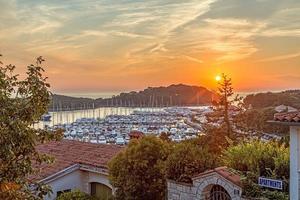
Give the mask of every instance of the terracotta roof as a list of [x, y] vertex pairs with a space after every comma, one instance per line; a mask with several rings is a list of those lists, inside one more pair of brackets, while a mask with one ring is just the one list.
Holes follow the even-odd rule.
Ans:
[[284, 122], [293, 122], [300, 123], [300, 111], [295, 112], [281, 113], [277, 113], [274, 115], [274, 119], [275, 121]]
[[143, 137], [144, 133], [140, 131], [132, 131], [129, 133], [129, 137], [132, 138], [139, 138]]
[[242, 186], [241, 181], [241, 177], [238, 175], [229, 170], [227, 167], [219, 167], [212, 170], [209, 170], [199, 174], [193, 177], [193, 179], [196, 179], [207, 175], [211, 173], [217, 173], [229, 181], [241, 187]]
[[35, 180], [40, 180], [45, 178], [49, 176], [75, 164], [79, 164], [90, 165], [94, 167], [107, 168], [107, 164], [110, 159], [123, 149], [122, 147], [116, 145], [96, 144], [71, 140], [62, 140], [58, 142], [51, 142], [37, 146], [37, 150], [41, 153], [49, 154], [55, 158], [55, 162], [52, 164], [42, 164], [40, 167], [39, 165], [40, 173], [31, 178]]

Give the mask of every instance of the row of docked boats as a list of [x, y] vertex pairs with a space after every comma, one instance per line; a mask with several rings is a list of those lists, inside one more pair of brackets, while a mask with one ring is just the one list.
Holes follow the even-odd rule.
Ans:
[[64, 136], [66, 139], [77, 140], [95, 143], [104, 144], [111, 143], [120, 145], [124, 145], [128, 144], [130, 139], [129, 134], [133, 131], [137, 131], [146, 134], [152, 134], [158, 136], [163, 133], [167, 133], [169, 139], [175, 142], [178, 142], [196, 137], [200, 132], [201, 127], [196, 127], [186, 122], [191, 120], [191, 117], [197, 115], [199, 116], [204, 110], [192, 108], [170, 108], [160, 111], [135, 111], [129, 115], [109, 115], [102, 119], [88, 118], [81, 118], [72, 123], [58, 124], [50, 128], [55, 129], [60, 128], [64, 130]]

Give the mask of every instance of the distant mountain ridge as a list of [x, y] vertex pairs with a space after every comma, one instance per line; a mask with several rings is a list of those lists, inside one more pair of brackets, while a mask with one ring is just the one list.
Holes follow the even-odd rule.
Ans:
[[286, 90], [288, 91], [277, 92], [275, 93], [271, 92], [254, 94], [248, 95], [244, 100], [244, 102], [246, 106], [250, 106], [250, 105], [254, 108], [260, 108], [273, 107], [277, 106], [282, 105], [290, 106], [295, 108], [300, 109], [300, 90]]
[[52, 95], [52, 100], [48, 110], [53, 111], [89, 109], [101, 107], [153, 107], [176, 106], [191, 106], [210, 105], [212, 101], [217, 98], [217, 94], [215, 92], [211, 91], [204, 87], [198, 86], [192, 86], [181, 84], [175, 84], [165, 87], [148, 87], [148, 88], [138, 92], [134, 91], [126, 93], [121, 93], [117, 95], [110, 98], [100, 98], [96, 99], [88, 98], [80, 98], [61, 95], [56, 94]]

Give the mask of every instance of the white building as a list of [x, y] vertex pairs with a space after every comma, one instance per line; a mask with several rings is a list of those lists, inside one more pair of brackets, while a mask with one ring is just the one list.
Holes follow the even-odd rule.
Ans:
[[108, 177], [107, 162], [123, 148], [115, 145], [95, 144], [70, 140], [63, 140], [58, 142], [51, 142], [38, 146], [37, 148], [39, 152], [49, 154], [55, 158], [55, 162], [52, 164], [44, 164], [38, 168], [42, 171], [37, 175], [33, 177], [33, 179], [51, 186], [53, 193], [45, 197], [46, 200], [52, 200], [62, 193], [76, 189], [78, 189], [86, 193], [99, 197], [102, 199], [108, 199], [114, 192], [113, 188], [109, 182]]
[[300, 111], [296, 111], [298, 112], [279, 113], [275, 114], [274, 117], [274, 121], [271, 121], [272, 123], [286, 125], [290, 127], [290, 186], [289, 190], [290, 198], [292, 200], [300, 200]]

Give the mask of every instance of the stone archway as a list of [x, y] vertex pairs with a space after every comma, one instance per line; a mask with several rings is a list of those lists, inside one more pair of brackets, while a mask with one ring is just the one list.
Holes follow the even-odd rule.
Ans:
[[209, 200], [241, 200], [242, 192], [242, 186], [240, 180], [240, 176], [237, 175], [231, 172], [225, 167], [215, 168], [215, 169], [204, 172], [192, 178], [192, 184], [188, 184], [180, 183], [170, 180], [168, 180], [168, 200], [185, 200], [189, 199], [198, 200], [207, 200], [205, 195], [206, 193]]
[[230, 200], [232, 199], [227, 191], [222, 186], [218, 185], [208, 185], [203, 191], [201, 197], [202, 195], [201, 200]]
[[[217, 186], [223, 189], [219, 189], [219, 192], [226, 199], [223, 200], [227, 200], [227, 196], [229, 200], [232, 199], [236, 200], [240, 199], [240, 195], [235, 193], [235, 188], [229, 183], [224, 178], [213, 175], [214, 176], [209, 176], [204, 178], [198, 182], [200, 184], [197, 186], [197, 190], [196, 195], [198, 200], [206, 200], [206, 199], [210, 200], [214, 200], [215, 199], [211, 199], [212, 195], [211, 193], [213, 188]], [[218, 191], [214, 191], [217, 192], [218, 192]]]

